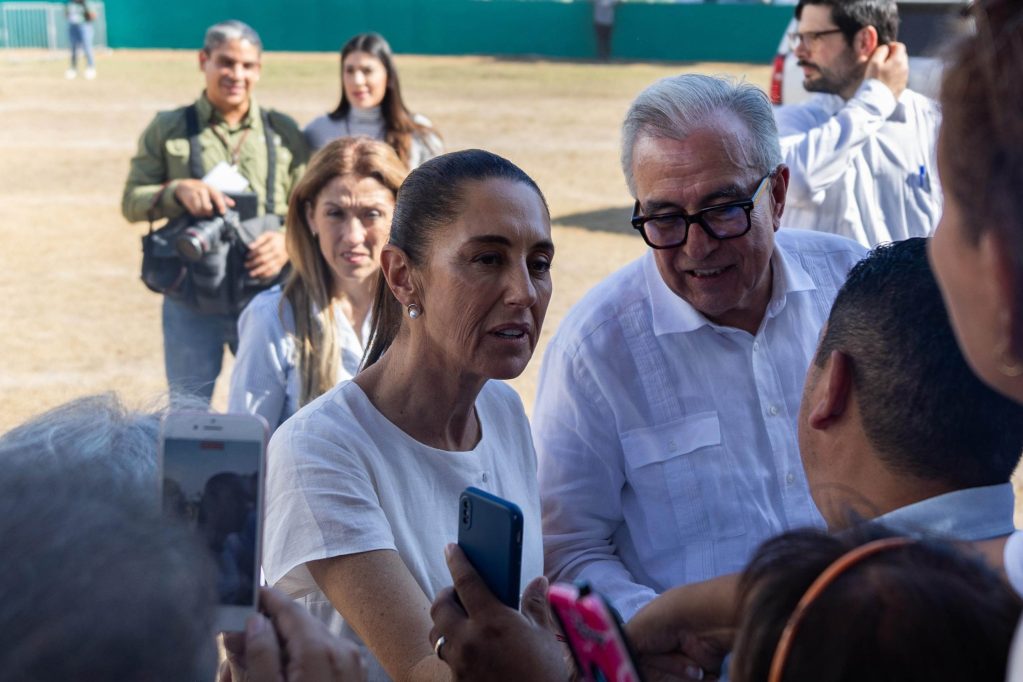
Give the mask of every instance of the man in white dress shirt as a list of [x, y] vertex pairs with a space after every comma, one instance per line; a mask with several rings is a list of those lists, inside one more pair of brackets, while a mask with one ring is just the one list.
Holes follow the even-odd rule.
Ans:
[[569, 313], [546, 351], [533, 420], [543, 506], [545, 570], [553, 579], [586, 579], [612, 601], [626, 619], [663, 589], [740, 570], [760, 542], [792, 527], [823, 524], [807, 488], [796, 441], [795, 424], [804, 376], [832, 301], [850, 268], [866, 251], [851, 240], [803, 230], [779, 230], [790, 172], [781, 159], [774, 119], [766, 96], [754, 86], [690, 73], [661, 80], [636, 97], [623, 125], [622, 166], [637, 206], [633, 223], [652, 250], [596, 286]]
[[867, 246], [932, 233], [941, 214], [942, 197], [936, 174], [936, 142], [941, 113], [936, 102], [907, 88], [908, 62], [905, 45], [896, 42], [899, 19], [895, 0], [800, 0], [795, 11], [799, 29], [789, 37], [804, 74], [804, 88], [817, 94], [804, 104], [778, 107], [776, 114], [784, 161], [791, 170], [785, 226], [818, 230], [847, 236]]

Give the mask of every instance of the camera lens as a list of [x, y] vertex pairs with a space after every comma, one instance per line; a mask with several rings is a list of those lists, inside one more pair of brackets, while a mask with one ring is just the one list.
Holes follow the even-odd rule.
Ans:
[[175, 242], [175, 247], [180, 256], [188, 262], [198, 262], [220, 238], [225, 222], [223, 217], [218, 216], [209, 220], [199, 221], [184, 230]]
[[181, 257], [190, 262], [198, 261], [208, 249], [207, 245], [202, 241], [200, 236], [193, 235], [186, 232], [177, 240], [176, 245], [177, 250]]

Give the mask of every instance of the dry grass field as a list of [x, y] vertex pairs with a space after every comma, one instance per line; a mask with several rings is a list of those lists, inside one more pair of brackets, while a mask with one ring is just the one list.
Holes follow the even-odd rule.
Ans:
[[[121, 191], [139, 135], [155, 112], [193, 101], [203, 86], [194, 51], [116, 51], [99, 57], [96, 81], [63, 80], [64, 62], [42, 52], [9, 51], [0, 57], [0, 395], [0, 433], [39, 411], [80, 395], [116, 389], [133, 405], [158, 400], [165, 390], [160, 329], [160, 297], [147, 291], [138, 279], [143, 223], [129, 225], [119, 213]], [[580, 62], [401, 56], [398, 60], [406, 100], [412, 108], [429, 116], [444, 136], [448, 149], [482, 147], [511, 158], [537, 180], [551, 204], [555, 225], [555, 292], [544, 330], [544, 341], [554, 332], [568, 308], [595, 282], [644, 251], [642, 241], [627, 224], [631, 203], [617, 163], [618, 126], [632, 96], [656, 78], [685, 70], [738, 75], [765, 87], [769, 74], [768, 66], [723, 64], [597, 64]], [[260, 102], [289, 113], [302, 125], [332, 107], [340, 93], [336, 55], [267, 53], [257, 95]], [[542, 345], [528, 370], [514, 383], [530, 408]], [[226, 371], [215, 392], [214, 407], [226, 406]]]

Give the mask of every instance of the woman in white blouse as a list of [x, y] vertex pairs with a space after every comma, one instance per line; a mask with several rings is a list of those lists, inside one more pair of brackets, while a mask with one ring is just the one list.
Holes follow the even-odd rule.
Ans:
[[526, 580], [542, 575], [543, 560], [535, 454], [524, 410], [516, 392], [501, 381], [519, 376], [533, 355], [552, 291], [550, 267], [554, 254], [548, 208], [537, 186], [523, 171], [505, 159], [481, 150], [464, 150], [433, 159], [411, 173], [399, 192], [390, 240], [383, 253], [372, 340], [363, 370], [300, 410], [275, 433], [269, 447], [263, 561], [266, 578], [330, 624], [331, 629], [364, 644], [371, 682], [390, 679], [417, 682], [452, 679], [429, 639], [431, 599], [451, 581], [444, 559], [444, 547], [458, 538], [458, 494], [471, 485], [517, 503], [524, 515], [521, 576]]
[[239, 346], [231, 380], [228, 410], [262, 415], [273, 430], [303, 405], [357, 372], [369, 333], [381, 251], [388, 239], [397, 190], [408, 171], [388, 145], [365, 138], [348, 138], [332, 142], [314, 156], [291, 198], [286, 223], [286, 239], [292, 270], [286, 284], [262, 292], [248, 305], [239, 318]]
[[354, 36], [341, 49], [342, 90], [340, 102], [332, 112], [314, 119], [304, 130], [310, 149], [317, 150], [330, 141], [341, 137], [366, 136], [387, 142], [393, 147], [402, 161], [411, 169], [443, 152], [443, 143], [428, 118], [409, 112], [403, 100], [397, 71], [394, 65], [390, 46], [383, 37], [375, 33], [365, 33]]

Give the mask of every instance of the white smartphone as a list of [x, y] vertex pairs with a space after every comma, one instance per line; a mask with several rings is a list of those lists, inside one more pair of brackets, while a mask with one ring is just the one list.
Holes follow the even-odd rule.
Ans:
[[217, 414], [181, 411], [167, 414], [162, 421], [160, 448], [163, 514], [184, 523], [194, 530], [202, 544], [209, 550], [217, 571], [217, 631], [242, 631], [249, 615], [256, 610], [260, 577], [262, 524], [264, 502], [264, 467], [268, 428], [266, 422], [258, 416], [235, 414]]

